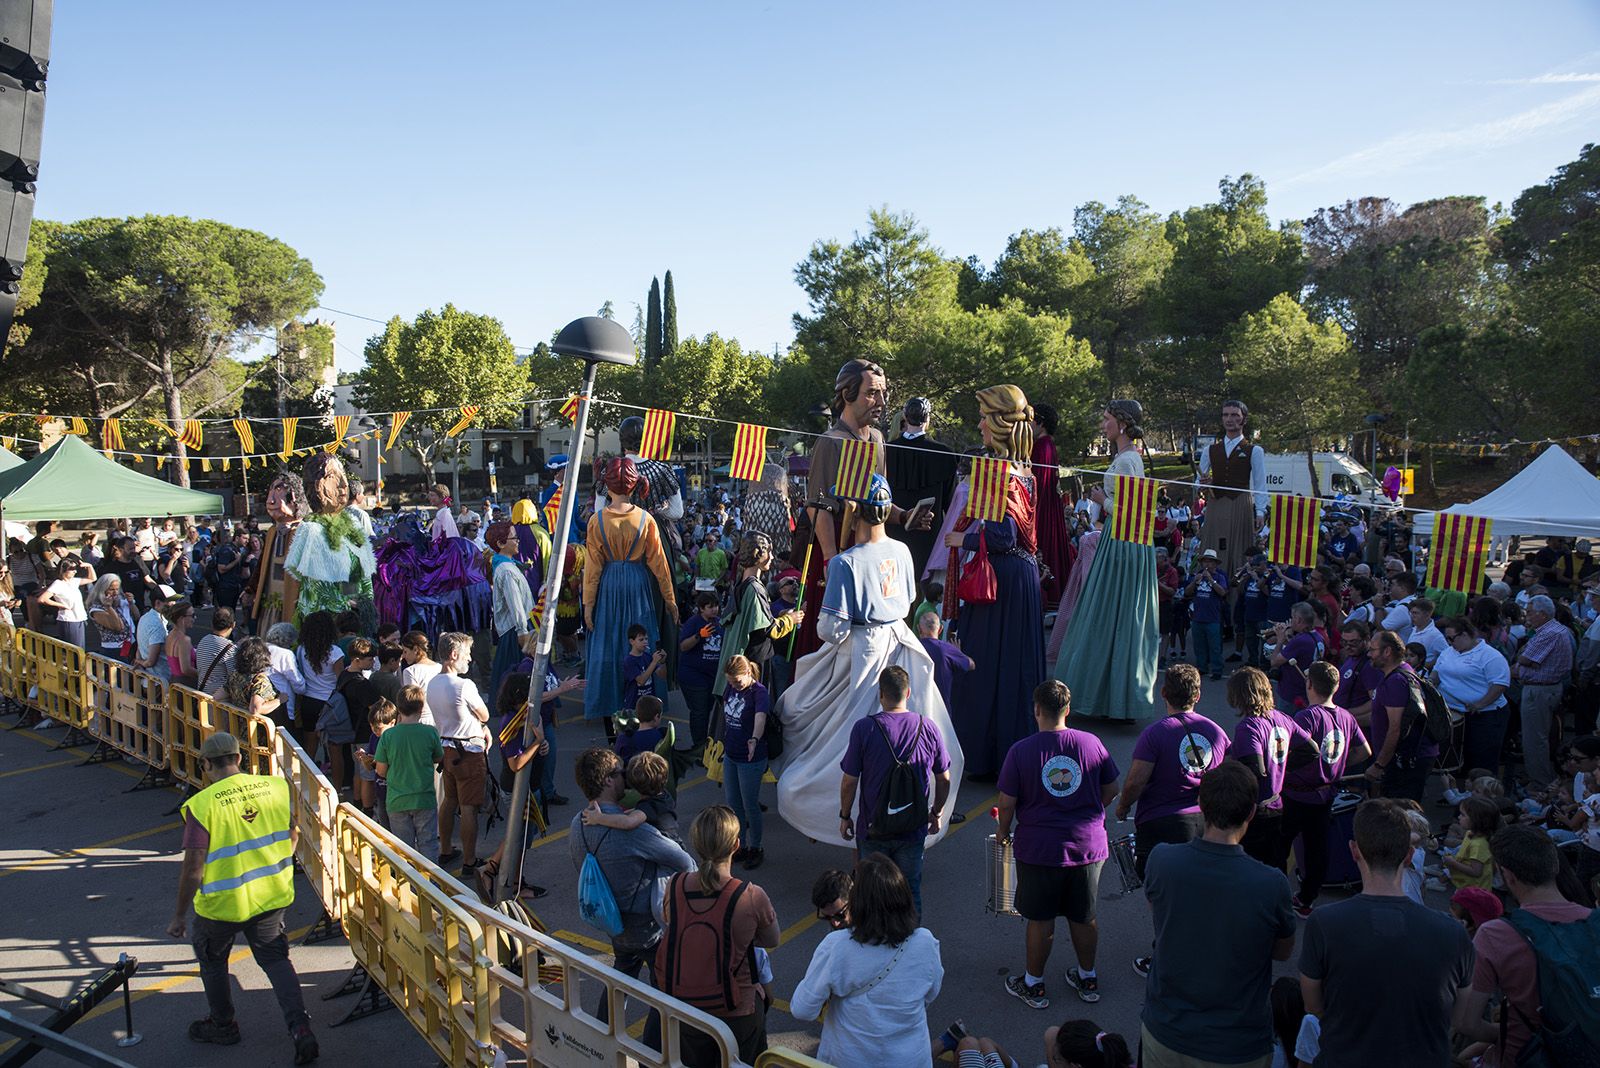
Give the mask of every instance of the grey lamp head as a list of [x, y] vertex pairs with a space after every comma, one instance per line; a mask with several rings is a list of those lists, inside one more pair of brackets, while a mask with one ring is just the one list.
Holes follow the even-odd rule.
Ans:
[[558, 334], [551, 348], [554, 353], [580, 358], [586, 361], [628, 366], [636, 365], [637, 360], [632, 337], [628, 330], [615, 321], [598, 316], [586, 316], [570, 322]]

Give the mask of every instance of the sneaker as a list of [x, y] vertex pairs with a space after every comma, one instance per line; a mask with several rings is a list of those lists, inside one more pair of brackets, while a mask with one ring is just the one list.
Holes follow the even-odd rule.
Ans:
[[749, 871], [759, 868], [764, 861], [764, 850], [760, 848], [753, 848], [747, 850], [744, 858], [742, 862], [744, 870]]
[[1065, 980], [1077, 993], [1081, 1001], [1092, 1004], [1100, 1000], [1097, 977], [1090, 977], [1082, 975], [1079, 968], [1075, 967], [1066, 971]]
[[566, 805], [570, 803], [570, 799], [558, 793], [552, 793], [550, 797], [545, 802], [548, 807], [556, 807]]
[[460, 849], [452, 849], [437, 856], [436, 861], [437, 865], [442, 868], [446, 867], [451, 863], [462, 856]]
[[1045, 988], [1042, 982], [1028, 986], [1023, 975], [1011, 975], [1005, 979], [1004, 984], [1007, 991], [1033, 1009], [1041, 1010], [1049, 1008], [1049, 1001], [1045, 994]]
[[1243, 655], [1235, 651], [1234, 653], [1230, 654], [1225, 658], [1226, 662], [1238, 662], [1244, 659]]
[[1153, 956], [1136, 957], [1133, 962], [1133, 969], [1135, 973], [1142, 977], [1148, 977], [1153, 961]]
[[1303, 901], [1298, 895], [1292, 898], [1292, 908], [1297, 917], [1304, 919], [1309, 918], [1313, 911], [1313, 905]]
[[291, 1038], [294, 1044], [294, 1065], [300, 1065], [308, 1064], [318, 1059], [320, 1052], [317, 1040], [308, 1023], [302, 1022], [291, 1030]]
[[198, 1043], [225, 1045], [238, 1044], [241, 1036], [236, 1021], [231, 1021], [225, 1024], [219, 1024], [209, 1017], [192, 1022], [189, 1027], [188, 1034], [191, 1040]]

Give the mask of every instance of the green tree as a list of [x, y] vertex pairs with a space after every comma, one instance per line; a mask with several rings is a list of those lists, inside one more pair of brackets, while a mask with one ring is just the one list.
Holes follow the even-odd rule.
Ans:
[[1076, 286], [1069, 299], [1076, 334], [1087, 339], [1103, 366], [1109, 396], [1122, 395], [1143, 378], [1143, 359], [1155, 339], [1154, 301], [1175, 255], [1162, 218], [1134, 196], [1122, 196], [1112, 209], [1097, 201], [1088, 202], [1074, 212], [1074, 245], [1092, 266], [1092, 275]]
[[247, 366], [250, 378], [241, 402], [241, 409], [247, 416], [275, 418], [316, 416], [332, 413], [332, 398], [323, 387], [325, 370], [333, 366], [335, 333], [331, 325], [320, 322], [307, 323], [295, 320], [279, 329], [274, 352]]
[[459, 405], [480, 405], [479, 422], [488, 427], [518, 418], [528, 391], [528, 367], [520, 361], [498, 318], [461, 311], [448, 303], [438, 311], [424, 311], [410, 324], [396, 316], [365, 344], [365, 364], [356, 377], [355, 401], [368, 411], [415, 410], [401, 441], [425, 469], [430, 482], [434, 481], [436, 463], [447, 458], [455, 469], [460, 459], [464, 435], [448, 439], [444, 434], [460, 418]]
[[1042, 231], [1023, 230], [1009, 239], [1006, 248], [985, 278], [989, 292], [984, 303], [997, 305], [1007, 298], [1018, 300], [1029, 312], [1055, 314], [1069, 313], [1074, 292], [1093, 275], [1094, 269], [1082, 249], [1074, 246], [1058, 228], [1050, 228]]
[[1232, 394], [1250, 398], [1252, 420], [1267, 447], [1286, 449], [1297, 447], [1306, 451], [1314, 495], [1321, 494], [1313, 453], [1322, 445], [1347, 434], [1358, 425], [1360, 409], [1349, 387], [1357, 373], [1357, 360], [1344, 332], [1335, 321], [1312, 322], [1300, 304], [1286, 293], [1273, 297], [1261, 311], [1244, 315], [1229, 336], [1226, 386]]
[[678, 346], [679, 332], [673, 273], [669, 270], [665, 272], [662, 299], [662, 325], [661, 356], [670, 356]]
[[762, 352], [743, 350], [735, 339], [723, 339], [713, 332], [703, 338], [689, 337], [682, 340], [646, 378], [645, 389], [651, 404], [681, 413], [741, 421], [763, 421], [769, 414], [763, 402], [763, 388], [773, 369], [773, 361]]
[[[150, 402], [169, 425], [236, 405], [243, 382], [231, 383], [223, 361], [265, 336], [265, 332], [301, 315], [314, 306], [324, 286], [310, 263], [286, 244], [263, 234], [212, 221], [168, 216], [143, 216], [123, 219], [100, 218], [35, 227], [45, 276], [37, 303], [25, 313], [26, 342], [8, 352], [5, 369], [13, 375], [62, 375], [75, 380], [90, 412], [97, 418], [122, 415]], [[179, 484], [188, 485], [185, 445], [170, 440]]]
[[661, 292], [659, 280], [653, 276], [649, 291], [643, 348], [643, 352], [646, 370], [652, 369], [660, 363], [662, 356], [662, 313]]

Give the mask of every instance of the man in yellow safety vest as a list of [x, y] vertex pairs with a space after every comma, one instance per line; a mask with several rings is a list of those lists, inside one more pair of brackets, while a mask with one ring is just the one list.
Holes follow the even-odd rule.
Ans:
[[173, 938], [184, 938], [191, 903], [195, 913], [192, 938], [211, 1015], [190, 1025], [189, 1037], [196, 1042], [230, 1045], [240, 1042], [230, 987], [228, 959], [237, 935], [243, 933], [258, 965], [264, 970], [287, 1021], [298, 1065], [311, 1063], [319, 1052], [292, 963], [285, 931], [285, 912], [294, 899], [293, 855], [297, 834], [293, 827], [289, 787], [283, 778], [242, 773], [239, 744], [233, 736], [222, 731], [205, 739], [199, 756], [212, 784], [185, 802], [184, 858], [175, 914], [166, 932]]

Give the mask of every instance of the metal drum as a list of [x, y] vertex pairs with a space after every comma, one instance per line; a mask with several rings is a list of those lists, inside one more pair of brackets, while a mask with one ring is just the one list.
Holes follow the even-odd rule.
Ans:
[[[1360, 872], [1350, 852], [1349, 844], [1353, 839], [1353, 823], [1356, 808], [1364, 798], [1358, 793], [1343, 792], [1336, 797], [1331, 807], [1327, 846], [1327, 868], [1323, 888], [1359, 890], [1361, 883]], [[1297, 866], [1303, 872], [1305, 863], [1302, 839], [1297, 837], [1293, 847]]]
[[994, 833], [987, 837], [986, 890], [986, 911], [998, 915], [1020, 915], [1015, 908], [1016, 868], [1011, 840], [1000, 841]]
[[1126, 894], [1142, 888], [1142, 879], [1138, 873], [1136, 864], [1135, 835], [1132, 831], [1110, 841], [1110, 852], [1120, 874], [1122, 885], [1122, 893]]

